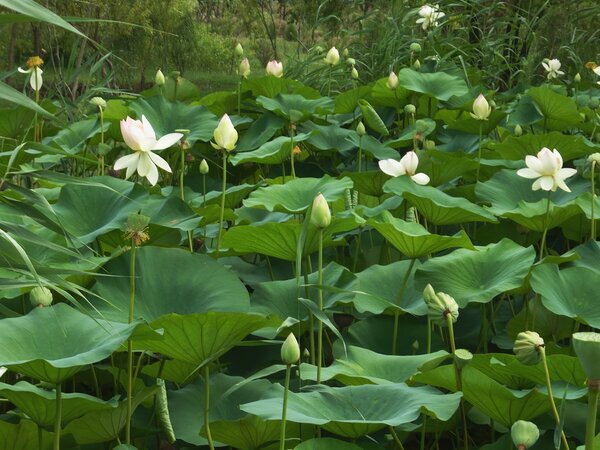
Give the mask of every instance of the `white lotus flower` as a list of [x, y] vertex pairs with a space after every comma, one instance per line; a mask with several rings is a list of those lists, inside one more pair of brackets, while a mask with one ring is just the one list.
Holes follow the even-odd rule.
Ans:
[[483, 95], [484, 94], [480, 94], [474, 102], [473, 105], [473, 113], [469, 113], [474, 119], [479, 120], [487, 120], [491, 113], [491, 108], [489, 104]]
[[243, 58], [239, 65], [238, 72], [239, 75], [247, 79], [251, 72], [249, 63], [248, 58]]
[[328, 52], [324, 60], [325, 63], [333, 66], [339, 63], [340, 57], [339, 53], [335, 46], [328, 51]]
[[158, 180], [158, 173], [157, 166], [171, 174], [172, 171], [168, 163], [162, 157], [152, 152], [165, 149], [174, 145], [184, 136], [180, 133], [171, 133], [164, 136], [157, 140], [153, 127], [143, 115], [141, 120], [135, 120], [129, 117], [120, 122], [121, 131], [125, 142], [135, 153], [121, 157], [114, 164], [114, 170], [120, 170], [127, 167], [126, 176], [127, 180], [136, 170], [139, 176], [147, 178], [151, 185], [155, 185]]
[[37, 56], [29, 57], [26, 64], [28, 68], [24, 69], [18, 67], [18, 71], [21, 73], [31, 74], [30, 77], [30, 84], [31, 88], [35, 91], [40, 91], [43, 83], [42, 75], [43, 73], [42, 69], [39, 67], [43, 64], [43, 60]]
[[445, 16], [445, 13], [439, 11], [439, 8], [436, 6], [425, 5], [420, 8], [418, 13], [421, 18], [417, 19], [416, 24], [422, 24], [422, 29], [427, 30], [430, 26], [437, 27], [440, 19]]
[[233, 125], [228, 115], [224, 113], [217, 127], [214, 131], [213, 135], [215, 143], [211, 142], [211, 145], [218, 150], [226, 150], [228, 153], [234, 149], [238, 139], [238, 134]]
[[545, 147], [538, 152], [537, 157], [531, 155], [527, 155], [525, 160], [527, 167], [516, 171], [519, 176], [530, 179], [537, 178], [531, 187], [535, 191], [541, 189], [547, 191], [555, 191], [560, 188], [567, 192], [571, 192], [569, 188], [565, 183], [564, 180], [576, 174], [576, 170], [572, 168], [562, 168], [563, 160], [559, 152], [555, 149], [552, 151]]
[[398, 87], [399, 81], [399, 80], [396, 74], [392, 71], [390, 73], [386, 82], [387, 87], [390, 89], [394, 90]]
[[547, 63], [542, 61], [542, 64], [547, 73], [547, 78], [548, 80], [556, 78], [561, 75], [564, 75], [564, 72], [560, 70], [561, 64], [558, 59], [550, 59]]
[[282, 63], [275, 60], [270, 60], [266, 67], [266, 71], [268, 75], [272, 75], [278, 78], [282, 77], [283, 75], [283, 67]]
[[[600, 66], [597, 66], [592, 69], [595, 74], [599, 76], [600, 76]], [[600, 81], [598, 81], [597, 84], [600, 84]]]
[[425, 173], [416, 173], [419, 160], [417, 154], [413, 151], [409, 151], [398, 161], [391, 159], [383, 160], [379, 161], [379, 168], [386, 174], [395, 177], [406, 175], [410, 176], [411, 179], [418, 184], [425, 185], [429, 183], [430, 179]]

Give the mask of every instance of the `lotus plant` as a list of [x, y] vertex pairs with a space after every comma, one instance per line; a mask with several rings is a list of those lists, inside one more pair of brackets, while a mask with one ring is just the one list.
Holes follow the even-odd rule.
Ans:
[[340, 60], [340, 56], [338, 51], [335, 46], [329, 50], [324, 59], [324, 62], [329, 65], [333, 66], [338, 64]]
[[[31, 87], [35, 93], [35, 99], [36, 103], [40, 104], [40, 91], [43, 84], [43, 80], [42, 76], [43, 72], [40, 67], [45, 63], [39, 56], [32, 56], [26, 61], [27, 69], [18, 68], [18, 71], [22, 73], [30, 74], [29, 81]], [[38, 122], [38, 115], [36, 110], [34, 117], [34, 140], [37, 142], [41, 141], [41, 128]]]
[[424, 5], [419, 9], [418, 13], [420, 17], [416, 22], [417, 24], [421, 24], [423, 30], [426, 30], [431, 27], [437, 27], [440, 19], [445, 16], [445, 13], [441, 12], [437, 6]]
[[171, 167], [162, 157], [152, 151], [164, 150], [174, 145], [183, 137], [183, 133], [170, 133], [158, 139], [152, 126], [143, 114], [141, 120], [134, 120], [130, 116], [120, 122], [121, 131], [125, 142], [135, 153], [121, 157], [114, 164], [114, 170], [120, 170], [126, 168], [126, 180], [137, 171], [138, 175], [142, 177], [146, 177], [153, 187], [158, 181], [158, 171], [157, 167], [159, 167], [167, 172], [172, 173]]
[[282, 362], [286, 365], [286, 370], [282, 413], [280, 439], [280, 450], [284, 450], [285, 448], [286, 422], [288, 397], [291, 372], [291, 366], [299, 361], [300, 357], [300, 347], [293, 333], [290, 333], [282, 345], [280, 353]]
[[280, 78], [283, 76], [283, 67], [282, 63], [275, 60], [270, 60], [272, 61], [269, 61], [266, 67], [266, 73], [275, 77]]
[[572, 335], [572, 339], [573, 347], [577, 356], [586, 375], [588, 388], [588, 411], [586, 427], [585, 450], [593, 450], [595, 447], [595, 431], [597, 412], [598, 399], [600, 395], [600, 334], [593, 332], [579, 332]]
[[558, 59], [555, 58], [553, 59], [546, 60], [542, 62], [542, 67], [546, 70], [547, 74], [547, 79], [550, 80], [557, 78], [562, 75], [564, 75], [564, 72], [560, 70], [561, 64]]
[[480, 94], [474, 102], [473, 105], [473, 112], [469, 114], [475, 119], [480, 121], [479, 132], [478, 164], [476, 178], [477, 181], [479, 181], [479, 174], [481, 162], [482, 141], [483, 125], [483, 121], [488, 120], [492, 110], [491, 106], [489, 104], [483, 95], [484, 94]]
[[399, 83], [399, 80], [395, 72], [391, 71], [386, 82], [386, 85], [389, 89], [394, 90], [398, 87]]
[[428, 184], [430, 180], [429, 176], [424, 173], [416, 173], [419, 161], [417, 154], [413, 151], [409, 151], [398, 161], [392, 159], [388, 159], [379, 161], [379, 168], [386, 174], [395, 177], [407, 175], [416, 183], [422, 185]]

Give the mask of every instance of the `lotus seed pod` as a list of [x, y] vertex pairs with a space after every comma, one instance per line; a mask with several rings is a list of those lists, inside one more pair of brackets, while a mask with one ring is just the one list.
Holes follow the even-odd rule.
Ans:
[[165, 77], [163, 73], [160, 69], [158, 69], [155, 76], [155, 84], [160, 87], [164, 85], [166, 81]]
[[298, 343], [293, 333], [290, 333], [284, 342], [281, 348], [281, 359], [284, 364], [288, 365], [295, 364], [300, 358], [300, 348]]
[[436, 145], [435, 141], [431, 140], [426, 140], [424, 144], [424, 148], [427, 150], [431, 150], [435, 148], [436, 146]]
[[363, 136], [366, 134], [366, 130], [364, 125], [362, 121], [359, 121], [359, 122], [356, 128], [356, 131], [359, 136]]
[[420, 133], [424, 133], [426, 130], [427, 132], [428, 125], [426, 121], [420, 119], [415, 122], [415, 127], [417, 132]]
[[320, 192], [315, 198], [313, 202], [311, 215], [310, 220], [312, 225], [319, 229], [323, 229], [330, 225], [331, 221], [331, 212], [328, 204], [324, 196]]
[[596, 162], [596, 164], [600, 164], [600, 155], [599, 151], [588, 156], [588, 162]]
[[600, 333], [592, 332], [579, 332], [573, 334], [573, 346], [576, 354], [586, 375], [588, 382], [592, 381], [596, 382], [600, 380]]
[[354, 66], [356, 64], [356, 60], [353, 58], [347, 58], [346, 63], [351, 66]]
[[574, 75], [574, 82], [576, 83], [580, 83], [581, 81], [581, 75], [579, 73], [576, 73], [575, 77]]
[[525, 331], [518, 334], [514, 344], [513, 350], [517, 359], [523, 364], [528, 365], [535, 365], [540, 361], [541, 355], [540, 349], [544, 346], [544, 341], [537, 332], [529, 331]]
[[460, 369], [464, 368], [473, 358], [473, 354], [469, 351], [465, 349], [457, 349], [454, 353], [454, 361], [457, 367]]
[[416, 107], [412, 104], [406, 104], [404, 108], [404, 112], [411, 115], [416, 113]]
[[410, 44], [410, 51], [414, 53], [420, 53], [422, 49], [421, 50], [421, 45], [418, 43], [414, 42]]
[[588, 105], [591, 109], [595, 110], [596, 109], [600, 106], [600, 100], [598, 97], [594, 97], [589, 100]]
[[209, 167], [207, 161], [204, 159], [203, 158], [199, 166], [199, 168], [200, 174], [205, 175], [209, 173]]
[[107, 105], [106, 101], [101, 97], [93, 97], [90, 101], [91, 104], [96, 106], [102, 109], [105, 109]]
[[511, 425], [511, 437], [514, 444], [518, 449], [526, 450], [532, 447], [536, 443], [539, 438], [539, 428], [533, 423], [528, 421], [520, 420]]
[[520, 137], [523, 133], [522, 127], [518, 124], [517, 124], [514, 129], [514, 135], [518, 137], [519, 135]]
[[359, 78], [359, 74], [355, 67], [353, 67], [351, 71], [351, 78], [355, 80]]
[[413, 63], [413, 67], [415, 70], [419, 70], [421, 68], [421, 64], [419, 60], [418, 59]]
[[31, 304], [37, 307], [37, 306], [46, 307], [51, 305], [53, 301], [53, 295], [51, 291], [47, 288], [43, 286], [37, 286], [31, 290], [29, 295]]
[[236, 56], [240, 57], [243, 56], [244, 52], [243, 48], [241, 44], [242, 43], [237, 43], [236, 47], [235, 48], [235, 52]]

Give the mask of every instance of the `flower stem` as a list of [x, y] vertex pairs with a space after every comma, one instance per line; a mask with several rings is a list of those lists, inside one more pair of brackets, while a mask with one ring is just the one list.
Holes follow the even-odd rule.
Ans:
[[[180, 169], [179, 178], [180, 198], [185, 203], [184, 183], [185, 161], [185, 150], [183, 145], [181, 145]], [[193, 253], [193, 249], [192, 230], [187, 231], [188, 241], [188, 246], [191, 253]]]
[[483, 123], [480, 123], [479, 132], [479, 138], [478, 159], [478, 164], [476, 174], [476, 182], [479, 182], [479, 178], [481, 163], [482, 143], [482, 133]]
[[592, 161], [591, 172], [591, 190], [592, 194], [591, 207], [591, 240], [596, 240], [595, 213], [595, 171], [596, 161]]
[[210, 402], [210, 383], [209, 379], [210, 373], [209, 365], [206, 363], [204, 372], [205, 372], [204, 378], [205, 386], [204, 411], [204, 423], [206, 431], [206, 436], [210, 450], [214, 450], [214, 444], [211, 433], [210, 428], [209, 412]]
[[[131, 444], [131, 421], [132, 417], [133, 377], [133, 350], [131, 338], [128, 339], [127, 352], [128, 356], [127, 375], [127, 406], [126, 429], [125, 431], [126, 435], [125, 439], [127, 444]], [[129, 313], [128, 322], [132, 324], [134, 316], [135, 290], [136, 282], [135, 280], [136, 246], [132, 239], [132, 244], [130, 258], [130, 288]]]
[[294, 151], [294, 136], [295, 124], [291, 122], [290, 127], [290, 131], [291, 151], [291, 160], [290, 158], [291, 166], [291, 171], [292, 179], [296, 178], [295, 168]]
[[[319, 228], [318, 253], [318, 294], [319, 310], [323, 312], [323, 292], [322, 288], [323, 278], [323, 230]], [[320, 319], [318, 325], [317, 360], [317, 384], [320, 384], [321, 378], [321, 372], [323, 348], [323, 324]]]
[[[409, 278], [416, 260], [415, 258], [412, 258], [406, 273], [403, 278], [395, 303], [398, 307], [401, 301]], [[400, 312], [397, 308], [394, 313], [394, 324], [392, 342], [392, 355], [396, 355], [397, 351], [397, 346], [399, 323], [399, 318]]]
[[546, 240], [549, 223], [550, 204], [550, 200], [551, 192], [553, 191], [548, 191], [547, 201], [547, 205], [546, 210], [544, 222], [544, 229], [541, 240], [540, 249], [540, 260], [542, 259], [545, 253], [546, 249]]
[[285, 450], [286, 423], [288, 397], [290, 381], [291, 371], [291, 365], [286, 365], [286, 370], [283, 401], [282, 417], [280, 437], [280, 441], [279, 450]]
[[[548, 368], [547, 360], [544, 346], [539, 347], [541, 359], [544, 369], [545, 376], [545, 380], [552, 411], [557, 425], [559, 427], [561, 423], [560, 418], [554, 399], [552, 389], [550, 376]], [[564, 444], [566, 450], [569, 450], [569, 445], [563, 430], [561, 430], [561, 437]]]
[[241, 75], [238, 79], [237, 94], [237, 114], [240, 115], [241, 107], [241, 87], [242, 79]]
[[62, 388], [61, 383], [56, 383], [56, 414], [54, 428], [54, 441], [53, 450], [60, 450], [61, 425], [62, 419]]
[[588, 385], [588, 409], [586, 425], [585, 450], [594, 450], [595, 431], [597, 412], [598, 399], [600, 392], [597, 386]]
[[223, 151], [222, 166], [222, 189], [221, 202], [220, 215], [218, 235], [217, 241], [216, 254], [216, 258], [219, 259], [221, 241], [223, 225], [224, 217], [225, 204], [226, 188], [226, 180], [227, 172], [226, 168], [227, 158], [227, 154], [226, 150], [222, 150]]

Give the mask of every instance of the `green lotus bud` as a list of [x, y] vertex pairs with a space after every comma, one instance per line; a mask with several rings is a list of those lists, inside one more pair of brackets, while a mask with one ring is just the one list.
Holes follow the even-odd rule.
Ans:
[[437, 301], [436, 294], [431, 284], [427, 284], [423, 292], [423, 297], [426, 304]]
[[414, 340], [411, 346], [414, 352], [417, 352], [419, 349], [420, 345], [418, 340]]
[[312, 205], [312, 210], [311, 214], [310, 221], [312, 225], [319, 229], [325, 228], [330, 225], [331, 221], [331, 212], [328, 204], [324, 196], [320, 192], [315, 198]]
[[519, 135], [520, 137], [523, 133], [522, 127], [518, 124], [517, 124], [514, 129], [514, 135], [518, 137]]
[[89, 100], [90, 104], [94, 105], [102, 109], [105, 109], [107, 105], [106, 101], [103, 98], [99, 97], [93, 97], [90, 101]]
[[364, 125], [362, 121], [359, 121], [359, 122], [356, 128], [356, 131], [359, 136], [363, 136], [366, 134], [366, 130]]
[[342, 54], [343, 57], [346, 58], [349, 56], [349, 52], [348, 48], [344, 48]]
[[573, 347], [578, 358], [589, 382], [592, 381], [596, 382], [600, 381], [600, 333], [592, 332], [579, 332], [573, 334], [572, 339]]
[[514, 344], [513, 350], [517, 359], [523, 364], [528, 365], [535, 365], [540, 361], [541, 355], [541, 348], [544, 347], [544, 341], [537, 332], [529, 331], [525, 331], [518, 334]]
[[454, 353], [454, 361], [457, 367], [460, 369], [464, 368], [473, 358], [473, 354], [469, 351], [465, 349], [457, 349]]
[[436, 145], [435, 141], [431, 140], [426, 140], [424, 143], [424, 148], [427, 150], [435, 149]]
[[347, 58], [346, 63], [351, 66], [354, 66], [356, 64], [356, 60], [353, 58]]
[[29, 294], [30, 301], [32, 305], [36, 307], [38, 306], [42, 307], [46, 307], [51, 305], [53, 301], [53, 295], [50, 289], [43, 286], [37, 286], [32, 289]]
[[420, 119], [415, 122], [415, 127], [417, 132], [420, 133], [424, 133], [426, 130], [427, 132], [428, 125], [426, 121]]
[[209, 167], [207, 161], [204, 159], [203, 158], [199, 166], [199, 168], [200, 174], [205, 175], [209, 173]]
[[589, 100], [588, 105], [591, 109], [595, 110], [596, 109], [600, 106], [600, 100], [598, 97], [594, 97]]
[[416, 107], [412, 104], [407, 104], [406, 106], [405, 104], [404, 111], [405, 113], [411, 115], [416, 113]]
[[235, 52], [236, 56], [240, 57], [243, 56], [244, 52], [243, 48], [241, 44], [242, 43], [237, 43], [236, 47], [235, 48]]
[[284, 342], [281, 348], [281, 359], [284, 364], [288, 365], [295, 364], [300, 358], [300, 348], [298, 342], [295, 337], [293, 333], [290, 333]]
[[351, 78], [355, 80], [359, 78], [359, 74], [355, 67], [353, 67], [351, 71]]
[[450, 316], [454, 324], [457, 320], [459, 315], [459, 308], [454, 298], [442, 292], [435, 293], [435, 299], [428, 303], [428, 315], [431, 321], [441, 326], [447, 326], [447, 318]]
[[420, 53], [422, 49], [420, 44], [416, 42], [414, 42], [410, 44], [410, 51], [414, 53]]
[[533, 423], [528, 421], [520, 420], [511, 425], [511, 437], [514, 444], [518, 450], [526, 450], [532, 447], [536, 443], [539, 438], [539, 428]]
[[160, 87], [164, 85], [166, 82], [165, 76], [164, 76], [163, 72], [159, 69], [158, 69], [155, 76], [155, 84]]
[[421, 64], [419, 60], [417, 58], [413, 64], [413, 68], [416, 70], [420, 70], [421, 66]]
[[576, 83], [580, 83], [581, 81], [581, 75], [579, 73], [576, 73], [575, 77], [574, 75], [574, 82]]

